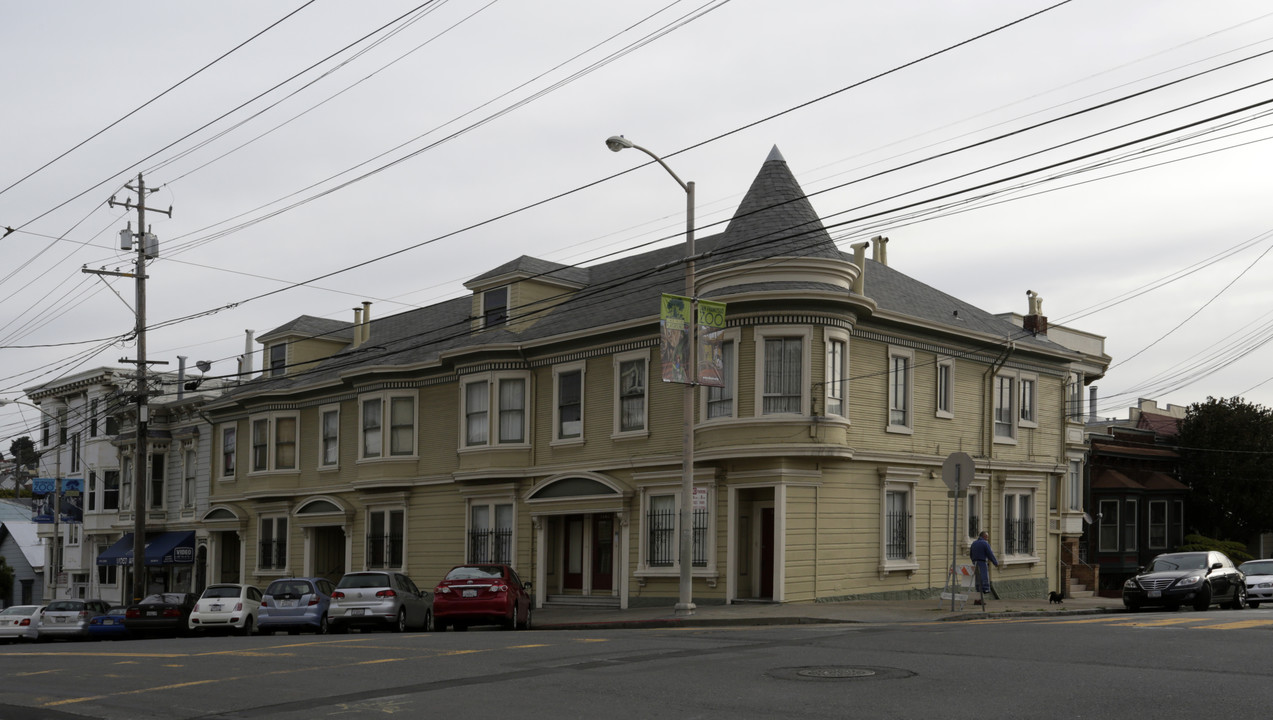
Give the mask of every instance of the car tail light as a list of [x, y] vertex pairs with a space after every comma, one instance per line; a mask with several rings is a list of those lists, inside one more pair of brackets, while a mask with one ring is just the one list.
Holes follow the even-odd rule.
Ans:
[[314, 606], [319, 605], [319, 600], [315, 597], [311, 597], [307, 604], [309, 606]]
[[140, 609], [136, 608], [130, 608], [126, 610], [125, 617], [128, 618], [137, 618], [141, 616]]
[[442, 585], [438, 585], [440, 586], [435, 587], [435, 594], [447, 594], [451, 592], [450, 587]]
[[242, 611], [243, 605], [241, 601], [237, 603], [236, 604], [234, 611], [238, 612]]
[[78, 617], [82, 620], [91, 618], [89, 612], [85, 610], [78, 613]]
[[336, 591], [331, 595], [332, 599], [345, 599], [345, 594], [340, 591]]
[[381, 598], [389, 598], [396, 597], [397, 593], [391, 589], [381, 590], [376, 593], [376, 597]]
[[269, 601], [264, 599], [263, 599], [260, 606], [263, 607], [269, 607]]
[[21, 626], [29, 626], [30, 624], [30, 618], [23, 618], [21, 622], [18, 624]]
[[180, 617], [180, 611], [175, 608], [165, 608], [162, 613], [163, 617]]
[[492, 593], [507, 592], [510, 586], [503, 584], [495, 584], [490, 587], [490, 590]]

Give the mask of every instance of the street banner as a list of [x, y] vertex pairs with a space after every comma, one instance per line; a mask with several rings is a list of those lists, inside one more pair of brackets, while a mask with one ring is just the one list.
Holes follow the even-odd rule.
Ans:
[[725, 387], [724, 376], [723, 343], [725, 324], [726, 304], [701, 300], [698, 303], [698, 348], [697, 357], [699, 384], [706, 386]]
[[661, 297], [661, 312], [660, 316], [661, 334], [661, 349], [662, 381], [687, 384], [692, 383], [688, 366], [691, 302], [690, 298], [664, 293]]
[[[33, 478], [32, 483], [32, 493], [34, 497], [32, 521], [36, 523], [54, 523], [55, 495], [60, 482], [55, 478]], [[61, 487], [60, 498], [56, 503], [60, 512], [59, 523], [82, 523], [82, 514], [83, 480], [79, 478], [64, 478], [60, 480]]]

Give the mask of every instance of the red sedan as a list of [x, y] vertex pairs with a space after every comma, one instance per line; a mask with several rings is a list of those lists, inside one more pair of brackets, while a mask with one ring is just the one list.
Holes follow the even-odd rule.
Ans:
[[523, 583], [511, 566], [496, 564], [472, 564], [453, 567], [435, 589], [434, 608], [434, 626], [437, 631], [443, 631], [449, 626], [458, 631], [467, 629], [469, 625], [498, 624], [507, 629], [527, 629], [531, 628], [532, 602], [529, 582]]

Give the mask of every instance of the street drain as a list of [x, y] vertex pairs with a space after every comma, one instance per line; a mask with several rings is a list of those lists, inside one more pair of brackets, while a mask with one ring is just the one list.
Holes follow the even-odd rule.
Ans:
[[910, 671], [896, 668], [852, 666], [806, 666], [808, 667], [780, 668], [772, 670], [768, 674], [775, 678], [793, 680], [825, 681], [836, 680], [866, 680], [895, 679], [912, 677], [916, 674]]
[[858, 678], [874, 676], [876, 672], [870, 669], [849, 667], [817, 667], [798, 670], [797, 674], [803, 677], [820, 678]]

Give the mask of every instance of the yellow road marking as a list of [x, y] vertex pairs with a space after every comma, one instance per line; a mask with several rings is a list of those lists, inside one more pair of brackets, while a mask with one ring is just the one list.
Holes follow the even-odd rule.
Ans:
[[38, 675], [43, 674], [60, 672], [60, 669], [52, 669], [50, 670], [37, 671], [27, 672], [21, 672], [16, 674], [16, 676], [21, 677]]
[[1193, 617], [1186, 617], [1182, 618], [1163, 618], [1151, 620], [1140, 620], [1114, 623], [1110, 626], [1141, 627], [1160, 627], [1198, 622], [1205, 620], [1205, 618]]
[[189, 657], [189, 654], [175, 653], [122, 653], [100, 652], [30, 652], [26, 653], [0, 653], [0, 656], [26, 657], [47, 656], [66, 657], [70, 656], [81, 657], [125, 657], [148, 658], [180, 658]]
[[1271, 625], [1273, 625], [1273, 620], [1245, 620], [1243, 621], [1237, 621], [1212, 625], [1197, 626], [1191, 629], [1201, 629], [1222, 630], [1241, 629]]
[[600, 638], [581, 638], [576, 640], [576, 642], [587, 643], [595, 643], [608, 642], [608, 639]]
[[520, 645], [508, 646], [507, 650], [508, 649], [526, 649], [544, 647], [549, 647], [549, 644], [527, 644], [525, 645]]
[[1049, 624], [1081, 624], [1104, 623], [1110, 623], [1122, 619], [1115, 617], [1100, 617], [1098, 618], [1089, 618], [1057, 621], [1051, 620], [1044, 620]]

